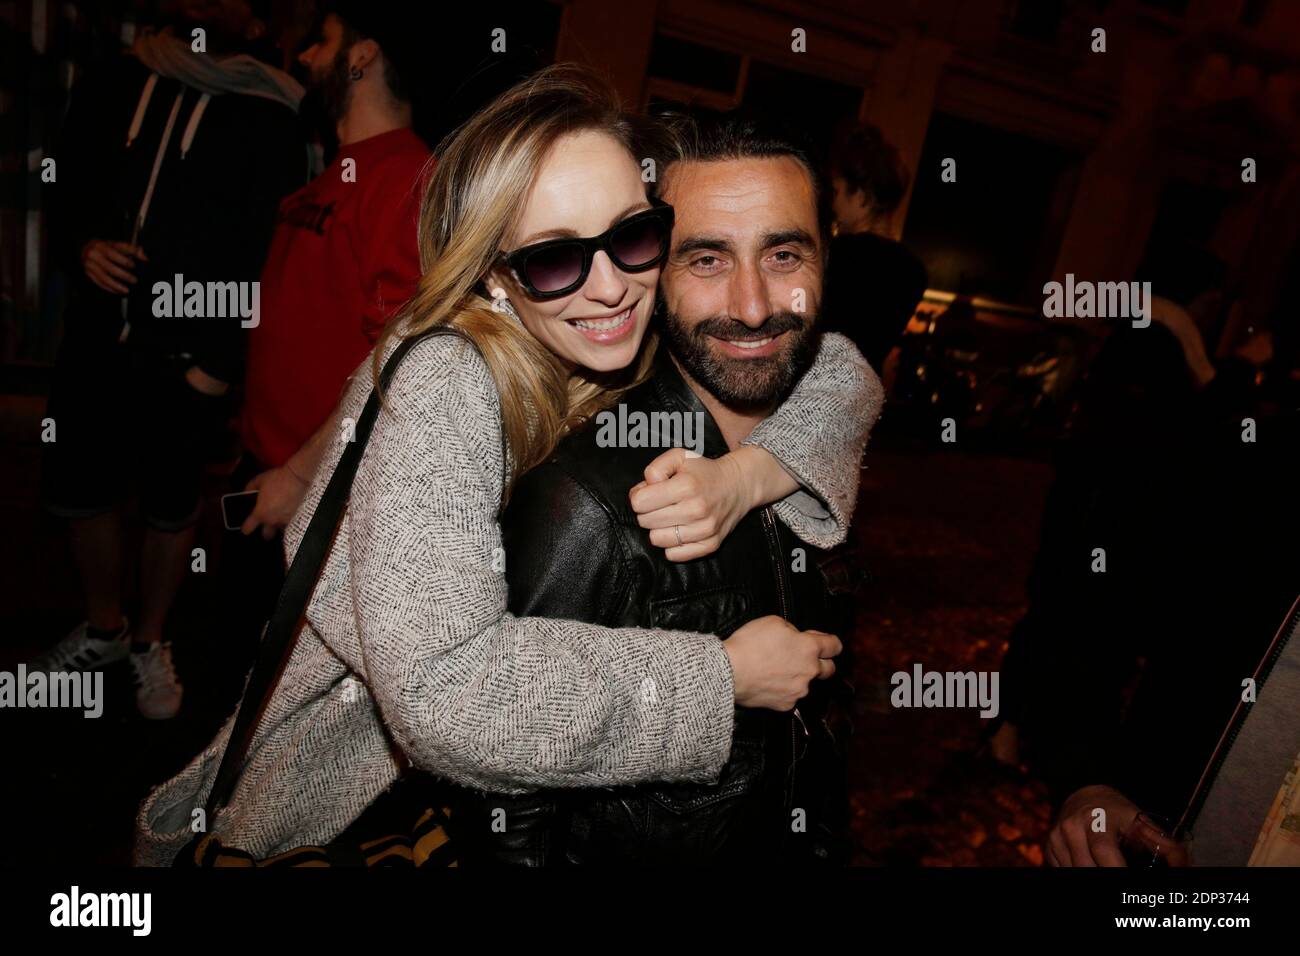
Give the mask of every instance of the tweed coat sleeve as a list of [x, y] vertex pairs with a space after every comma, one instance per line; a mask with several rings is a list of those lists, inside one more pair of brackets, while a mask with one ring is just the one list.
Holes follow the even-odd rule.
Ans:
[[712, 780], [729, 757], [735, 691], [728, 658], [716, 636], [646, 629], [611, 629], [570, 621], [515, 617], [509, 614], [498, 514], [504, 470], [499, 407], [494, 381], [478, 352], [460, 339], [444, 335], [418, 344], [398, 369], [360, 464], [340, 534], [348, 556], [347, 593], [316, 595], [308, 618], [326, 643], [365, 683], [395, 744], [413, 764], [465, 785], [507, 792], [559, 786], [587, 787], [657, 780]]
[[878, 377], [851, 341], [836, 332], [823, 335], [816, 359], [778, 409], [756, 427], [742, 444], [759, 446], [771, 453], [803, 487], [773, 506], [778, 517], [799, 537], [818, 548], [831, 548], [845, 541], [857, 498], [862, 458], [869, 433], [881, 413], [885, 394]]

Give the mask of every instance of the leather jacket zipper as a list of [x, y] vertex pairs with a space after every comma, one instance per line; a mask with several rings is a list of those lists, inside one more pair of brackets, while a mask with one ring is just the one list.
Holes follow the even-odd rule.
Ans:
[[[775, 518], [771, 507], [767, 506], [762, 511], [763, 524], [768, 540], [778, 589], [778, 605], [782, 617], [789, 621], [789, 612], [784, 567], [784, 555], [781, 546]], [[807, 727], [797, 706], [793, 710], [790, 723], [791, 743], [790, 755], [791, 759], [787, 783], [786, 803], [788, 808], [793, 801], [794, 791], [795, 770], [798, 757], [798, 741], [795, 726], [796, 720], [803, 731], [805, 737], [809, 737]]]
[[775, 526], [775, 518], [771, 507], [767, 505], [762, 512], [763, 524], [771, 550], [771, 555], [774, 560], [774, 567], [778, 591], [778, 605], [782, 616], [788, 620], [789, 613], [783, 565], [784, 557], [782, 551], [778, 533]]

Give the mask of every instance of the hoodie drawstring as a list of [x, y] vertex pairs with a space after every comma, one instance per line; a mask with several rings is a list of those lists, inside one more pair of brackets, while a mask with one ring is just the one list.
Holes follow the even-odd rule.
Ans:
[[[186, 88], [183, 84], [175, 99], [157, 149], [148, 182], [134, 223], [131, 245], [136, 246], [146, 220], [162, 164], [173, 133]], [[128, 147], [138, 135], [157, 80], [157, 74], [151, 74], [142, 92], [128, 136]], [[202, 109], [210, 97], [204, 95], [196, 106], [187, 128], [186, 135], [192, 140], [194, 131], [198, 124], [195, 114], [201, 117]], [[118, 341], [124, 343], [130, 332], [127, 297], [123, 297], [121, 306], [124, 322]]]
[[212, 97], [209, 93], [204, 93], [197, 102], [191, 114], [181, 141], [181, 158], [184, 160], [190, 148], [205, 110]]
[[173, 132], [184, 94], [184, 88], [177, 95], [170, 113], [155, 156], [149, 179], [136, 220], [132, 245], [136, 245], [147, 216], [162, 163]]
[[147, 109], [158, 80], [158, 74], [152, 72], [147, 79], [138, 102], [128, 133], [126, 143], [127, 149], [131, 146], [138, 135]]
[[[150, 177], [135, 223], [134, 245], [144, 224], [162, 163], [186, 88], [183, 84], [174, 104], [158, 147]], [[158, 80], [158, 74], [152, 73], [147, 79], [136, 108], [127, 138], [127, 148], [131, 147], [139, 133]], [[186, 158], [206, 109], [212, 98], [211, 94], [205, 93], [200, 96], [191, 113], [183, 134], [180, 148], [182, 159]]]

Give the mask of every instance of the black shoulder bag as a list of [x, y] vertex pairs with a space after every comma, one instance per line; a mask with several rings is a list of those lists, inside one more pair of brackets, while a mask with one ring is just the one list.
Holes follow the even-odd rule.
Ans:
[[[353, 480], [379, 411], [379, 394], [373, 388], [355, 426], [355, 437], [342, 454], [314, 512], [289, 569], [273, 613], [265, 627], [258, 652], [206, 806], [205, 819], [211, 823], [230, 798], [259, 721], [293, 649], [300, 625], [349, 498]], [[356, 823], [330, 845], [298, 847], [261, 861], [245, 851], [224, 845], [214, 834], [200, 834], [179, 853], [173, 865], [184, 867], [263, 866], [398, 866], [433, 867], [455, 865], [455, 855], [446, 830], [449, 810], [425, 798], [429, 790], [422, 779], [418, 799], [405, 794], [411, 810], [410, 826], [369, 839], [359, 838]], [[386, 390], [399, 364], [414, 346], [429, 337], [442, 334], [464, 335], [452, 329], [436, 328], [402, 341], [385, 363], [379, 379], [379, 388]], [[386, 809], [391, 815], [402, 780], [375, 802], [388, 800]]]

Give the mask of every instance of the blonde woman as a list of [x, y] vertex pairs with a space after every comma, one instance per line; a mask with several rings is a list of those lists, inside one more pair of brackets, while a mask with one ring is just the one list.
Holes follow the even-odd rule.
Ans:
[[[518, 85], [475, 116], [442, 147], [419, 220], [423, 275], [419, 291], [351, 383], [337, 415], [356, 420], [382, 362], [402, 340], [442, 325], [460, 333], [430, 337], [412, 347], [393, 378], [353, 483], [351, 498], [286, 668], [258, 726], [232, 798], [207, 829], [259, 857], [335, 838], [410, 765], [466, 786], [501, 792], [716, 778], [729, 754], [736, 705], [790, 710], [814, 679], [832, 674], [840, 641], [772, 617], [752, 621], [724, 642], [709, 634], [613, 628], [508, 615], [497, 516], [515, 478], [543, 459], [567, 430], [610, 403], [651, 369], [655, 342], [649, 328], [660, 264], [667, 252], [672, 213], [647, 196], [634, 127], [609, 89], [576, 67], [557, 65]], [[684, 560], [710, 552], [748, 509], [770, 503], [799, 536], [825, 547], [843, 538], [856, 493], [860, 456], [880, 402], [875, 376], [847, 341], [832, 335], [786, 402], [731, 456], [674, 462], [629, 493], [638, 512], [673, 517], [677, 530], [667, 557]], [[144, 802], [138, 815], [137, 862], [167, 864], [190, 838], [191, 811], [205, 801], [231, 729], [229, 721], [210, 746]], [[334, 444], [285, 537], [292, 557], [341, 452]]]

